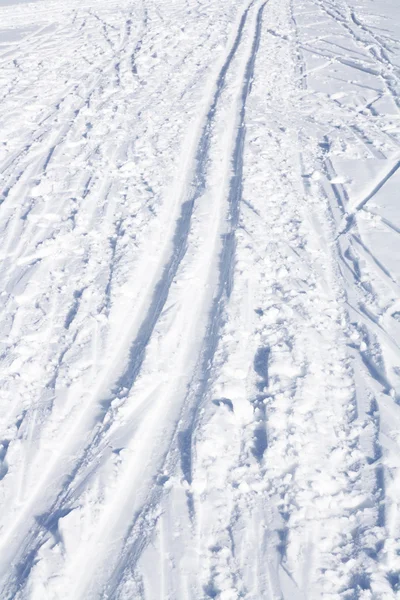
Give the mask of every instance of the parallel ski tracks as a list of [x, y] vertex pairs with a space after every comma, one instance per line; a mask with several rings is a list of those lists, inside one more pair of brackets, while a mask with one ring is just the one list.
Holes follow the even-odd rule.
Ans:
[[[103, 421], [75, 464], [54, 502], [30, 530], [21, 547], [15, 570], [18, 575], [12, 579], [4, 590], [5, 597], [10, 598], [23, 589], [38, 552], [47, 535], [47, 531], [58, 515], [64, 514], [76, 497], [79, 487], [79, 481], [85, 480], [85, 475], [99, 459], [105, 437], [112, 424], [112, 414], [111, 401], [115, 396], [128, 393], [139, 376], [148, 344], [168, 298], [169, 291], [188, 248], [188, 241], [194, 207], [206, 190], [210, 148], [219, 101], [225, 88], [226, 78], [241, 43], [249, 12], [255, 10], [257, 3], [253, 0], [241, 16], [234, 41], [217, 78], [214, 92], [201, 133], [195, 154], [193, 180], [189, 187], [190, 193], [183, 203], [173, 236], [171, 254], [162, 271], [162, 275], [155, 287], [148, 311], [130, 348], [128, 364], [112, 388], [112, 397], [102, 399]], [[250, 55], [246, 66], [241, 94], [241, 104], [238, 122], [238, 128], [232, 156], [233, 175], [230, 183], [227, 210], [230, 231], [224, 236], [219, 261], [218, 284], [211, 311], [209, 322], [197, 373], [192, 381], [191, 389], [197, 389], [193, 398], [190, 393], [184, 402], [181, 423], [186, 422], [186, 430], [194, 425], [194, 418], [205, 391], [208, 373], [217, 342], [217, 336], [222, 320], [224, 302], [229, 297], [235, 246], [234, 231], [237, 226], [241, 196], [241, 185], [245, 128], [244, 122], [246, 101], [251, 89], [251, 83], [261, 31], [265, 3], [258, 6]], [[118, 563], [118, 570], [110, 579], [110, 586], [116, 592], [123, 577], [128, 558], [130, 566], [137, 561], [151, 534], [148, 521], [149, 514], [153, 512], [163, 492], [162, 487], [156, 487], [135, 519], [127, 535], [123, 553]], [[160, 464], [177, 461], [176, 446], [178, 436], [176, 431]], [[196, 380], [203, 380], [200, 390]], [[142, 526], [147, 520], [146, 533]]]
[[[230, 182], [228, 199], [229, 215], [229, 232], [224, 235], [222, 248], [220, 253], [218, 285], [212, 306], [200, 356], [182, 407], [181, 416], [169, 447], [160, 466], [160, 472], [173, 472], [179, 460], [182, 473], [189, 485], [192, 479], [191, 466], [191, 448], [196, 429], [196, 423], [202, 403], [207, 398], [207, 391], [220, 331], [224, 321], [225, 306], [231, 291], [235, 251], [235, 232], [239, 222], [239, 214], [242, 197], [243, 151], [246, 130], [245, 123], [246, 102], [251, 89], [251, 84], [261, 35], [263, 14], [267, 1], [258, 8], [251, 52], [246, 67], [241, 95], [241, 104], [236, 138], [232, 158], [233, 175]], [[164, 492], [160, 486], [152, 491], [144, 507], [134, 520], [127, 535], [122, 555], [118, 562], [118, 566], [106, 588], [111, 597], [118, 598], [118, 590], [128, 573], [132, 573], [144, 550], [152, 537], [154, 528], [159, 517], [158, 505]], [[188, 509], [195, 520], [190, 492], [188, 492]], [[229, 64], [225, 63], [221, 73], [224, 77]], [[209, 115], [215, 112], [216, 103], [213, 103]], [[228, 57], [229, 63], [233, 56], [232, 52]], [[235, 41], [234, 48], [238, 46]]]

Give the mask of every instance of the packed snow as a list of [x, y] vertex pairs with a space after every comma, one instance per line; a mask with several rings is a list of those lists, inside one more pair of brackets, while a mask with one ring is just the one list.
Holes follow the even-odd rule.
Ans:
[[391, 0], [0, 0], [0, 344], [0, 600], [387, 600], [400, 598], [400, 2]]

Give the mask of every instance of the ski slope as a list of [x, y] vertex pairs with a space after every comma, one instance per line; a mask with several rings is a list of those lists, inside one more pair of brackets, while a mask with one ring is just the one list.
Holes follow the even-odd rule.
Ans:
[[400, 5], [395, 0], [55, 0], [0, 0], [0, 303], [0, 600], [386, 600], [400, 598]]

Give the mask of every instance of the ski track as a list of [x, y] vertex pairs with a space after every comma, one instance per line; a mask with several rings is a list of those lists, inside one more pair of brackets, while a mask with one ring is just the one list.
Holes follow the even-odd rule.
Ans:
[[192, 599], [247, 600], [390, 599], [400, 594], [399, 430], [400, 426], [400, 221], [395, 202], [399, 181], [400, 33], [390, 0], [257, 0], [220, 3], [210, 0], [75, 2], [63, 5], [53, 0], [0, 5], [0, 61], [2, 142], [0, 146], [0, 271], [3, 285], [0, 297], [0, 366], [2, 370], [0, 424], [0, 595], [3, 600]]

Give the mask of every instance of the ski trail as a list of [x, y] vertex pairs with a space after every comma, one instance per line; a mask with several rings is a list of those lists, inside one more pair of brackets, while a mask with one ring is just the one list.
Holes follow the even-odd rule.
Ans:
[[113, 394], [118, 395], [122, 389], [129, 391], [132, 387], [137, 377], [143, 362], [147, 345], [166, 302], [169, 290], [187, 249], [187, 242], [190, 230], [191, 220], [195, 204], [204, 193], [206, 188], [206, 166], [209, 159], [209, 151], [212, 132], [212, 126], [220, 96], [225, 84], [226, 75], [240, 43], [248, 12], [248, 8], [242, 15], [235, 40], [217, 79], [216, 90], [212, 100], [196, 151], [194, 181], [188, 186], [193, 190], [182, 205], [181, 212], [178, 218], [173, 236], [171, 257], [163, 269], [163, 274], [155, 288], [148, 312], [129, 351], [129, 361], [124, 372], [118, 381]]
[[[106, 586], [107, 593], [115, 596], [123, 583], [126, 569], [132, 570], [149, 542], [148, 536], [152, 536], [152, 527], [148, 525], [153, 521], [157, 523], [158, 507], [163, 492], [161, 487], [152, 491], [129, 528], [126, 535], [125, 547], [118, 561], [118, 571], [111, 576], [110, 583]], [[210, 330], [215, 336], [217, 327], [216, 316], [220, 317], [219, 309], [223, 295], [227, 293], [226, 287], [229, 281], [227, 263], [224, 259], [227, 255], [231, 261], [233, 245], [227, 245], [225, 240], [229, 237], [224, 235], [223, 245], [219, 255], [219, 282], [212, 306], [204, 343], [207, 353], [203, 349], [202, 356], [208, 355], [206, 359], [199, 360], [200, 365], [208, 364], [210, 359], [209, 352], [209, 340]], [[250, 89], [251, 75], [254, 67], [255, 57], [260, 35], [262, 14], [265, 5], [262, 5], [257, 13], [256, 22], [256, 28], [250, 58], [247, 64], [243, 78], [244, 84], [241, 93], [241, 107], [238, 125], [238, 134], [234, 143], [233, 158], [233, 163], [236, 167], [240, 163], [241, 155], [238, 151], [242, 146], [244, 131], [243, 133], [244, 104]], [[177, 460], [176, 451], [178, 444], [182, 448], [182, 432], [178, 429], [175, 433], [159, 465], [159, 469], [170, 472]], [[195, 403], [200, 401], [198, 386], [193, 376], [189, 387], [196, 389], [196, 395], [193, 399], [190, 394], [185, 397], [179, 423], [189, 424], [197, 408]], [[236, 188], [231, 179], [228, 196], [228, 207], [230, 217], [230, 228], [233, 219], [233, 224], [237, 223], [238, 209], [237, 203], [240, 197], [240, 185]], [[225, 64], [220, 74], [224, 79], [227, 72]], [[208, 113], [214, 116], [217, 107], [213, 102], [212, 110]], [[232, 52], [229, 56], [229, 64], [233, 57]], [[239, 44], [235, 43], [234, 47], [236, 51]], [[184, 355], [189, 356], [187, 350]], [[202, 140], [199, 145], [203, 147]], [[236, 122], [231, 116], [231, 121]], [[174, 394], [178, 393], [174, 389]], [[146, 429], [150, 428], [147, 424]]]
[[188, 426], [186, 430], [179, 432], [182, 457], [181, 462], [182, 471], [186, 480], [190, 483], [192, 479], [191, 468], [192, 437], [195, 433], [197, 416], [206, 395], [209, 377], [213, 366], [213, 362], [224, 318], [225, 304], [229, 299], [233, 284], [233, 272], [235, 253], [235, 238], [239, 220], [243, 189], [243, 154], [246, 131], [245, 117], [246, 113], [246, 104], [251, 88], [257, 54], [261, 36], [263, 14], [266, 2], [259, 9], [257, 15], [256, 26], [250, 58], [247, 64], [241, 98], [241, 105], [237, 135], [233, 154], [232, 165], [233, 174], [228, 195], [230, 231], [224, 235], [223, 244], [220, 256], [219, 283], [211, 311], [200, 364], [200, 372], [192, 378], [191, 388], [196, 390], [195, 396], [188, 401], [192, 414], [184, 419]]
[[[221, 70], [212, 102], [208, 114], [207, 126], [204, 130], [197, 151], [196, 160], [204, 162], [197, 166], [196, 178], [200, 179], [197, 189], [190, 199], [183, 207], [182, 214], [177, 223], [177, 231], [174, 238], [178, 246], [174, 249], [171, 260], [164, 272], [166, 278], [161, 280], [157, 293], [162, 290], [164, 297], [158, 298], [151, 305], [149, 317], [144, 320], [144, 325], [137, 338], [140, 342], [143, 336], [147, 337], [146, 344], [150, 336], [151, 331], [160, 314], [168, 292], [168, 287], [171, 283], [180, 262], [185, 253], [185, 235], [188, 236], [191, 214], [195, 201], [203, 191], [205, 170], [202, 166], [207, 158], [208, 147], [210, 140], [210, 124], [216, 110], [218, 100], [224, 85], [225, 77], [235, 52], [238, 47], [247, 15], [247, 10], [242, 17], [234, 43]], [[87, 446], [84, 454], [79, 461], [69, 477], [71, 483], [63, 490], [48, 514], [53, 514], [60, 510], [59, 506], [70, 498], [73, 480], [78, 474], [83, 477], [80, 473], [85, 465], [89, 463], [89, 459], [93, 460], [95, 449], [110, 426], [107, 422], [107, 401], [104, 401], [106, 415], [102, 419], [105, 425], [101, 431], [96, 433], [91, 444]], [[49, 478], [52, 470], [57, 472], [57, 463], [53, 463], [48, 470]], [[64, 447], [71, 449], [70, 439], [67, 438]], [[139, 360], [143, 360], [145, 343], [142, 345], [143, 350]], [[31, 504], [37, 500], [33, 494], [30, 499]], [[21, 564], [26, 564], [26, 558], [22, 558]], [[29, 551], [29, 555], [33, 557], [35, 552]], [[47, 519], [40, 519], [46, 525]], [[134, 376], [129, 384], [133, 385]], [[44, 486], [40, 485], [36, 488], [40, 489]], [[120, 384], [123, 378], [118, 378]], [[18, 584], [23, 584], [23, 578]], [[29, 574], [28, 570], [24, 576], [25, 577]], [[63, 454], [62, 448], [59, 456]]]

